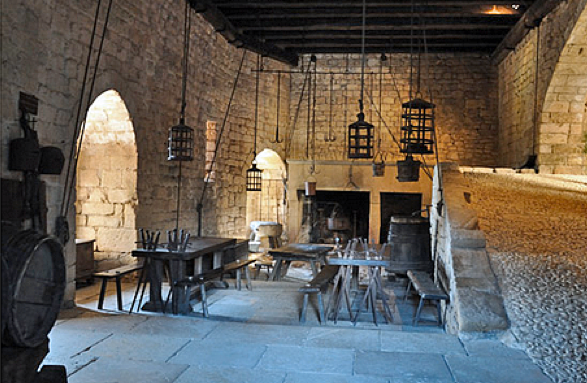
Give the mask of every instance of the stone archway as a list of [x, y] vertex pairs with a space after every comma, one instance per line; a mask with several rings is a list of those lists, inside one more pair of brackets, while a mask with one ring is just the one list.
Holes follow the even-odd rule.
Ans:
[[586, 138], [587, 128], [587, 9], [583, 3], [583, 9], [566, 42], [557, 62], [550, 82], [548, 86], [541, 114], [538, 139], [538, 158], [541, 173], [562, 174], [587, 174], [587, 154], [585, 150], [587, 146]]
[[270, 149], [265, 149], [255, 157], [258, 168], [263, 170], [262, 189], [260, 192], [247, 192], [246, 219], [248, 229], [252, 221], [270, 221], [282, 224], [284, 228], [284, 234], [286, 231], [286, 207], [287, 202], [285, 184], [287, 177], [286, 166], [280, 156], [274, 151]]
[[133, 125], [127, 108], [119, 93], [114, 90], [108, 90], [97, 97], [89, 109], [86, 120], [86, 127], [78, 163], [76, 187], [77, 194], [76, 209], [76, 239], [95, 239], [95, 253], [96, 269], [101, 270], [122, 264], [131, 263], [133, 260], [129, 253], [136, 245], [135, 209], [137, 204], [137, 170], [138, 160], [136, 140]]

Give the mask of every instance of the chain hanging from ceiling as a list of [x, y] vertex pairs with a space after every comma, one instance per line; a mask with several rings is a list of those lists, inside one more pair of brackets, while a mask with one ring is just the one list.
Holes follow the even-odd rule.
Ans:
[[418, 49], [416, 83], [416, 89], [413, 93], [414, 83], [414, 52], [413, 48], [414, 32], [414, 1], [411, 0], [410, 50], [410, 75], [409, 96], [410, 100], [402, 104], [402, 121], [400, 142], [401, 146], [400, 151], [406, 155], [405, 159], [397, 162], [398, 170], [398, 174], [397, 178], [399, 182], [417, 182], [419, 179], [420, 168], [421, 162], [413, 159], [413, 154], [422, 155], [433, 154], [434, 136], [434, 111], [435, 105], [432, 103], [423, 99], [420, 89], [421, 79], [421, 41], [423, 38], [425, 46], [425, 33], [422, 37], [418, 36]]
[[359, 158], [373, 158], [373, 125], [364, 120], [364, 83], [365, 61], [365, 35], [366, 13], [366, 2], [363, 0], [362, 15], [362, 27], [361, 50], [361, 83], [359, 105], [360, 112], [357, 115], [358, 120], [348, 126], [348, 158], [354, 159]]
[[254, 129], [254, 140], [253, 159], [251, 168], [247, 170], [246, 175], [246, 191], [262, 191], [262, 170], [257, 168], [256, 160], [257, 152], [256, 146], [257, 138], [258, 116], [259, 92], [259, 86], [261, 66], [261, 56], [257, 54], [257, 66], [255, 84], [255, 106]]

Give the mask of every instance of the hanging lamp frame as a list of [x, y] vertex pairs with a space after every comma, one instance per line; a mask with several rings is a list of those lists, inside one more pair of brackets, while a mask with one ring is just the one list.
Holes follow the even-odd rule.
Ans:
[[365, 120], [364, 111], [364, 83], [365, 61], [365, 37], [366, 15], [366, 1], [363, 0], [362, 11], [362, 26], [361, 49], [361, 72], [359, 108], [359, 112], [357, 115], [358, 120], [348, 126], [348, 158], [355, 159], [368, 159], [373, 158], [373, 148], [374, 140], [373, 136], [374, 126]]
[[258, 168], [256, 163], [257, 149], [256, 143], [257, 143], [258, 114], [259, 96], [259, 88], [261, 65], [261, 56], [257, 54], [257, 66], [255, 82], [255, 106], [254, 129], [254, 140], [253, 159], [251, 168], [247, 170], [246, 175], [246, 191], [257, 192], [262, 191], [262, 174], [263, 170]]

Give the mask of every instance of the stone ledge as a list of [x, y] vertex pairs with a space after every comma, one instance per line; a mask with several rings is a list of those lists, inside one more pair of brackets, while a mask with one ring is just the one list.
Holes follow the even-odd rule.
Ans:
[[477, 290], [473, 288], [463, 288], [456, 291], [457, 299], [457, 316], [459, 324], [459, 332], [485, 332], [499, 330], [506, 330], [508, 326], [507, 316], [504, 308], [502, 299], [500, 295]]
[[486, 245], [486, 241], [485, 234], [480, 230], [453, 229], [451, 232], [451, 243], [452, 247], [457, 248], [485, 249]]

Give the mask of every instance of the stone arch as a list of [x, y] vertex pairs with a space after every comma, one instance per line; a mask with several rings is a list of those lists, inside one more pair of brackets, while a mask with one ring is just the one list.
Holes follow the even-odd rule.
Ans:
[[586, 174], [587, 168], [587, 159], [585, 151], [587, 126], [587, 11], [585, 1], [580, 1], [580, 15], [564, 45], [547, 88], [541, 113], [538, 134], [538, 157], [540, 173], [565, 174]]
[[104, 92], [97, 97], [89, 108], [86, 120], [86, 127], [78, 163], [76, 187], [77, 194], [76, 207], [76, 239], [94, 239], [96, 267], [98, 270], [132, 262], [129, 252], [136, 247], [136, 225], [135, 212], [138, 201], [137, 192], [137, 176], [138, 156], [134, 127], [125, 103], [117, 91], [112, 89]]
[[287, 172], [285, 163], [277, 153], [270, 149], [264, 149], [255, 158], [258, 168], [263, 170], [262, 188], [261, 192], [247, 192], [246, 216], [247, 228], [249, 228], [252, 221], [266, 221], [277, 222], [283, 225], [285, 234], [286, 222], [286, 215], [287, 203], [285, 181], [287, 178]]

